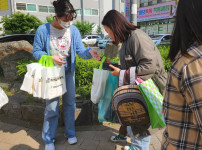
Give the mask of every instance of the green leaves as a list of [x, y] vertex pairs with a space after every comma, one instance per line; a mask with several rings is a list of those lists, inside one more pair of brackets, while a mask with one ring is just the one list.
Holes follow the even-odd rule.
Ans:
[[164, 66], [166, 72], [168, 72], [169, 69], [171, 65], [171, 61], [167, 59], [166, 59], [168, 55], [170, 48], [170, 46], [168, 45], [159, 45], [161, 46], [157, 46], [159, 50], [162, 57], [163, 62]]
[[48, 16], [46, 18], [46, 22], [51, 22], [55, 21], [55, 17], [54, 19], [53, 15]]
[[92, 30], [95, 25], [95, 23], [90, 23], [86, 21], [80, 21], [82, 22], [78, 21], [73, 24], [78, 28], [79, 32], [80, 30], [81, 35], [87, 34], [91, 34], [92, 32]]
[[29, 14], [28, 12], [28, 14], [24, 14], [20, 12], [16, 12], [16, 13], [11, 15], [7, 17], [3, 16], [1, 20], [1, 23], [3, 23], [3, 27], [5, 30], [6, 34], [17, 34], [17, 33], [19, 34], [26, 33], [30, 31], [32, 28], [36, 33], [36, 30], [42, 23], [38, 18], [34, 16]]

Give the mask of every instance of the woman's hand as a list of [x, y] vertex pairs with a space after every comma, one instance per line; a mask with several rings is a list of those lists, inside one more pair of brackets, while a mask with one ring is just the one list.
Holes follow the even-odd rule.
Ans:
[[115, 70], [111, 71], [110, 71], [113, 76], [119, 76], [120, 70], [122, 70], [110, 64], [109, 67], [110, 67]]
[[100, 60], [99, 53], [95, 50], [89, 50], [89, 52], [93, 58], [99, 61]]
[[59, 56], [52, 56], [52, 58], [54, 62], [55, 63], [60, 66], [64, 64], [66, 64], [66, 62], [63, 62], [63, 58]]

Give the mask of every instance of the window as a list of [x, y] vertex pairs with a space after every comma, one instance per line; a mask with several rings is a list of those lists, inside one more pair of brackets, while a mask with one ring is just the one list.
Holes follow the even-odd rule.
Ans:
[[85, 9], [85, 10], [84, 14], [87, 15], [98, 15], [98, 10], [96, 9]]
[[48, 12], [48, 7], [46, 6], [39, 6], [39, 12]]
[[151, 6], [152, 5], [152, 1], [150, 1], [149, 3], [148, 1], [148, 6]]
[[163, 1], [161, 0], [157, 0], [157, 3], [161, 3]]
[[142, 3], [141, 2], [140, 7], [144, 7], [144, 3]]
[[97, 36], [92, 36], [92, 39], [97, 39], [99, 37]]
[[96, 9], [92, 9], [92, 15], [98, 15], [98, 10]]
[[26, 4], [24, 3], [16, 3], [16, 9], [19, 10], [26, 10]]
[[30, 11], [36, 11], [36, 5], [34, 4], [27, 4], [27, 10]]
[[81, 15], [81, 9], [77, 9], [76, 11], [77, 15]]
[[91, 10], [89, 9], [85, 9], [85, 15], [90, 15], [91, 14]]
[[124, 0], [121, 0], [121, 3], [124, 3]]
[[52, 6], [48, 6], [48, 12], [51, 13], [55, 13], [54, 7]]

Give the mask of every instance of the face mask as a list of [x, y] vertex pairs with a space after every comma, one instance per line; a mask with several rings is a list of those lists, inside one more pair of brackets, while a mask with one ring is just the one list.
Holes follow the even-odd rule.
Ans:
[[69, 28], [72, 23], [71, 21], [67, 22], [65, 22], [61, 20], [60, 19], [60, 23], [59, 23], [62, 28]]

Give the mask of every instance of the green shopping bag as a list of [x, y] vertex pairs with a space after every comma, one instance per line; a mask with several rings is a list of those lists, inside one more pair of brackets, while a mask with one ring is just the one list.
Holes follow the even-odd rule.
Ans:
[[146, 101], [148, 108], [152, 129], [157, 128], [161, 128], [166, 126], [164, 120], [163, 113], [162, 109], [163, 97], [156, 86], [152, 80], [153, 79], [149, 79], [145, 81], [138, 85], [139, 88]]

